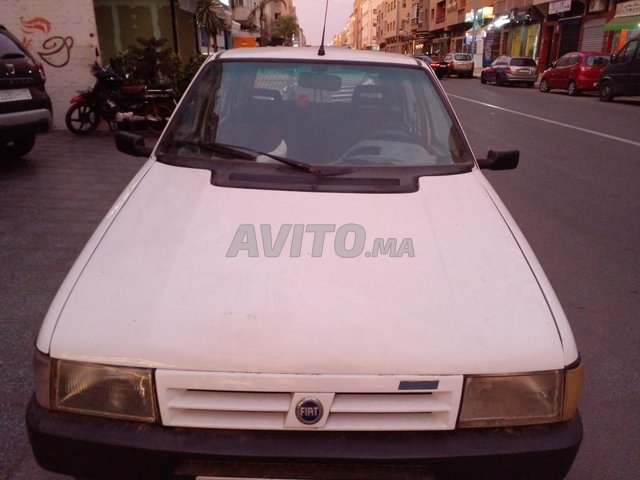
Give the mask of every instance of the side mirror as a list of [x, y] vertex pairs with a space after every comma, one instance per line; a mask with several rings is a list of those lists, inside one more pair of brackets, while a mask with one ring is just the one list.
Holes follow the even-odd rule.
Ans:
[[478, 164], [481, 169], [496, 170], [505, 170], [514, 169], [518, 166], [519, 160], [519, 150], [501, 151], [497, 151], [489, 150], [486, 159], [478, 159]]
[[551, 68], [556, 68], [557, 65], [557, 61], [555, 61], [551, 63]]
[[612, 54], [610, 57], [610, 63], [616, 63], [617, 59], [617, 58], [616, 54]]
[[115, 136], [117, 149], [126, 154], [138, 157], [149, 157], [153, 150], [151, 147], [146, 146], [144, 138], [140, 135], [129, 133], [131, 132], [118, 131]]

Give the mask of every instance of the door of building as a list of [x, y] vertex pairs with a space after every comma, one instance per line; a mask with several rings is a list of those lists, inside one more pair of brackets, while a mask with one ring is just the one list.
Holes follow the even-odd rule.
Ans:
[[581, 47], [581, 51], [595, 51], [599, 52], [603, 51], [603, 40], [604, 36], [603, 31], [604, 24], [606, 19], [604, 17], [599, 19], [590, 20], [585, 22], [582, 36]]
[[578, 17], [575, 22], [561, 22], [561, 33], [560, 46], [558, 54], [560, 57], [566, 53], [578, 50], [579, 39], [580, 35], [580, 20]]

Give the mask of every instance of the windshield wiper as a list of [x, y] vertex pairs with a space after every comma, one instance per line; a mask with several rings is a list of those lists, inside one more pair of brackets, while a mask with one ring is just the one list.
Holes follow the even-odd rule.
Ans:
[[317, 175], [333, 175], [353, 172], [353, 168], [342, 166], [326, 166], [320, 167], [277, 155], [252, 149], [248, 147], [214, 142], [204, 142], [185, 140], [175, 140], [168, 143], [175, 145], [192, 145], [203, 149], [209, 151], [226, 156], [252, 160], [256, 160], [258, 156], [265, 156], [283, 164]]

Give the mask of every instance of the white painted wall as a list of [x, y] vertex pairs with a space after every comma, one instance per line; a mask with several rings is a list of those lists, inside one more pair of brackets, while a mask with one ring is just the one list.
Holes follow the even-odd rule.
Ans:
[[54, 112], [54, 129], [65, 129], [64, 118], [70, 100], [77, 90], [85, 90], [94, 84], [94, 80], [90, 73], [90, 67], [95, 59], [95, 49], [99, 46], [92, 0], [1, 0], [3, 5], [1, 21], [15, 36], [22, 40], [37, 60], [43, 64], [47, 77], [46, 88], [52, 100]]

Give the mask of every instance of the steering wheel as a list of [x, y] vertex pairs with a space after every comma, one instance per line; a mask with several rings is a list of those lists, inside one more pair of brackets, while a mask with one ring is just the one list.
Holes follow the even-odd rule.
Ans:
[[413, 135], [404, 130], [393, 125], [373, 133], [354, 144], [338, 159], [331, 164], [346, 165], [404, 165], [411, 164], [413, 158], [428, 158], [429, 154]]

